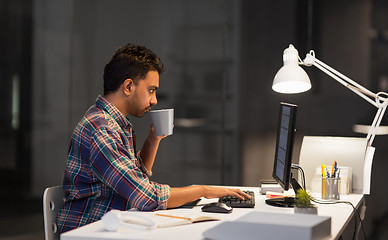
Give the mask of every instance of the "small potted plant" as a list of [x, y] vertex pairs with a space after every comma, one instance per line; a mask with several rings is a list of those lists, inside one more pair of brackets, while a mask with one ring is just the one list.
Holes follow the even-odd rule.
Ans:
[[311, 203], [311, 196], [303, 189], [299, 189], [297, 192], [295, 200], [295, 205], [294, 212], [296, 213], [313, 214], [317, 214], [317, 210], [316, 206]]

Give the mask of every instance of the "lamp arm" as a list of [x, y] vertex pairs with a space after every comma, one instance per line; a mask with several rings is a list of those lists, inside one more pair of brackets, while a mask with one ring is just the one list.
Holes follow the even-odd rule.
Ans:
[[364, 87], [331, 67], [319, 60], [319, 59], [315, 58], [315, 54], [313, 50], [311, 50], [306, 56], [302, 64], [306, 66], [309, 66], [313, 65], [325, 73], [330, 76], [338, 82], [361, 97], [368, 102], [378, 108], [379, 108], [379, 103], [378, 101], [374, 101], [370, 98], [376, 99], [374, 100], [379, 99], [379, 96]]
[[379, 127], [386, 110], [387, 106], [386, 104], [383, 104], [382, 107], [378, 108], [378, 110], [376, 114], [370, 129], [369, 129], [367, 137], [368, 145], [371, 146], [372, 146], [373, 140], [374, 140], [377, 129]]
[[[315, 53], [312, 49], [306, 56], [303, 62], [298, 63], [307, 66], [313, 65], [337, 81], [341, 84], [367, 101], [378, 109], [372, 124], [370, 128], [367, 136], [368, 146], [372, 145], [376, 132], [376, 131], [380, 124], [385, 113], [388, 103], [388, 94], [384, 92], [374, 93], [369, 90], [361, 85], [332, 68], [315, 57]], [[384, 94], [384, 97], [380, 96]]]
[[335, 74], [340, 77], [349, 84], [351, 84], [348, 86], [352, 86], [356, 88], [357, 88], [365, 94], [375, 98], [379, 97], [374, 93], [369, 90], [343, 74], [332, 68], [318, 59], [315, 58], [315, 62], [320, 65], [327, 69]]
[[[348, 83], [347, 80], [344, 80], [342, 79], [338, 76], [321, 65], [317, 62], [317, 59], [315, 59], [316, 61], [312, 64], [316, 67], [334, 79], [344, 86], [358, 95], [371, 104], [378, 108], [378, 103], [377, 103], [368, 97], [367, 95], [371, 96], [375, 97], [376, 99], [377, 95], [373, 93], [366, 89], [366, 92], [363, 87], [361, 92], [361, 88], [356, 87]], [[365, 93], [364, 95], [364, 92], [368, 94], [366, 95]]]

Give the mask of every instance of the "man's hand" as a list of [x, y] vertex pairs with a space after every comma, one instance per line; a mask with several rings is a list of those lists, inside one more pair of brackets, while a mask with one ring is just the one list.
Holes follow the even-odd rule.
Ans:
[[205, 190], [204, 197], [207, 198], [218, 198], [224, 196], [234, 196], [239, 198], [243, 200], [247, 198], [249, 199], [252, 197], [251, 196], [245, 193], [240, 189], [233, 188], [217, 187], [209, 186], [205, 186]]
[[149, 140], [155, 140], [159, 141], [167, 136], [168, 135], [156, 136], [155, 131], [153, 124], [151, 124], [150, 131], [150, 132], [148, 136]]
[[250, 199], [252, 197], [239, 189], [232, 188], [218, 187], [203, 185], [194, 185], [186, 187], [171, 188], [171, 193], [170, 197], [167, 202], [167, 208], [174, 208], [195, 200], [202, 197], [209, 198], [218, 198], [224, 196], [235, 196], [243, 200], [246, 198]]

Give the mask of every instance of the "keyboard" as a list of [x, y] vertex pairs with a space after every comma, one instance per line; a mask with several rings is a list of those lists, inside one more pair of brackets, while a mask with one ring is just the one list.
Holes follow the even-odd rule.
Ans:
[[232, 196], [224, 196], [219, 198], [219, 202], [225, 203], [226, 204], [234, 208], [253, 208], [255, 205], [255, 199], [254, 192], [252, 191], [245, 191], [243, 192], [251, 196], [251, 199], [248, 199], [242, 200], [236, 197]]

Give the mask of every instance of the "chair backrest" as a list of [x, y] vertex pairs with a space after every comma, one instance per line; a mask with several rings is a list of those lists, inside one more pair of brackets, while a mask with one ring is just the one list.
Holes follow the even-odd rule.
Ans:
[[64, 194], [62, 186], [56, 186], [54, 187], [50, 187], [45, 189], [43, 196], [43, 211], [44, 217], [45, 239], [48, 240], [60, 240], [60, 235], [56, 221], [57, 221], [58, 210], [62, 207], [64, 199]]

